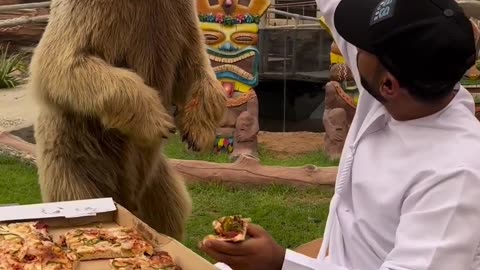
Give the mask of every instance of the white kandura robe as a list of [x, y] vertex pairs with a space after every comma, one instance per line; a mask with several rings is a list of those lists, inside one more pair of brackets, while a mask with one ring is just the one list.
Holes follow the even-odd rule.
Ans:
[[[339, 36], [333, 24], [334, 11], [340, 0], [317, 0], [318, 6], [331, 30], [337, 44], [351, 69], [360, 91], [360, 97], [355, 116], [348, 134], [339, 167], [335, 194], [332, 199], [322, 247], [316, 260], [287, 249], [283, 270], [467, 270], [480, 269], [480, 124], [474, 115], [474, 102], [470, 93], [460, 85], [457, 95], [446, 108], [436, 114], [419, 119], [401, 122], [392, 119], [384, 107], [362, 88], [356, 62], [357, 49]], [[229, 269], [225, 264], [217, 263], [219, 269]]]

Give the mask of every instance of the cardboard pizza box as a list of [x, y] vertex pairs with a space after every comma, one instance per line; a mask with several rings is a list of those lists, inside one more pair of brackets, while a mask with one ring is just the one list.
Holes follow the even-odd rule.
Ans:
[[[102, 198], [98, 199], [70, 201], [51, 203], [23, 205], [0, 206], [0, 223], [6, 223], [32, 221], [41, 221], [45, 223], [49, 226], [49, 232], [56, 242], [60, 235], [73, 228], [89, 227], [100, 225], [104, 227], [122, 226], [135, 228], [144, 238], [156, 247], [169, 253], [180, 267], [184, 270], [216, 270], [215, 266], [186, 247], [174, 239], [157, 232], [120, 205], [114, 202], [112, 198]], [[80, 262], [78, 270], [109, 270], [108, 260], [90, 261]]]

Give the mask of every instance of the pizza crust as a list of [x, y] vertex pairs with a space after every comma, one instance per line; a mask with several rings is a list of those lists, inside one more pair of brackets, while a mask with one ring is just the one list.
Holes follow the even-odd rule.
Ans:
[[110, 260], [110, 264], [111, 270], [161, 270], [159, 269], [168, 270], [182, 270], [180, 266], [176, 265], [172, 257], [166, 252], [161, 251], [159, 252], [155, 252], [153, 255], [149, 256], [142, 255], [131, 258], [119, 258]]

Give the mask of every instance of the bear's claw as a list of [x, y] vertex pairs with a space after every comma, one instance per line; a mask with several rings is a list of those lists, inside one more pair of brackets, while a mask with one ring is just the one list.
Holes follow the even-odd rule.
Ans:
[[197, 146], [195, 142], [193, 142], [189, 136], [189, 132], [182, 137], [182, 142], [185, 142], [188, 146], [188, 150], [193, 150], [191, 151], [199, 152], [200, 150], [198, 146]]

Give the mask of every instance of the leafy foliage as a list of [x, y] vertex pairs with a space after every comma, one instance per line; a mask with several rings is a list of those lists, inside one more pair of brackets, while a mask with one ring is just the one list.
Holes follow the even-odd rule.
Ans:
[[8, 54], [8, 46], [0, 46], [0, 89], [10, 88], [14, 88], [21, 83], [21, 79], [18, 77], [18, 73], [23, 74], [27, 72], [26, 56], [24, 53], [20, 53]]

